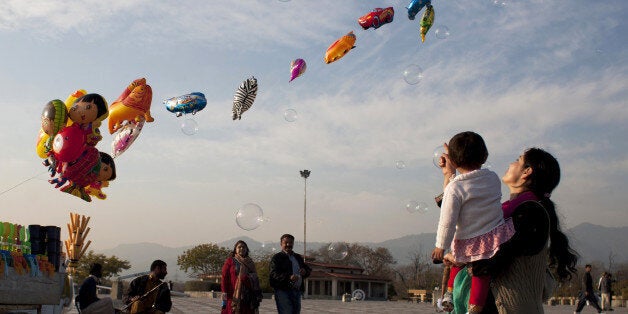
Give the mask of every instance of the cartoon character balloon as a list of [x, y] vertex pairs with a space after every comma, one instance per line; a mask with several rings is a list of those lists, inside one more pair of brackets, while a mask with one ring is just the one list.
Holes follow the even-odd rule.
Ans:
[[257, 92], [258, 88], [257, 80], [254, 76], [243, 81], [242, 83], [236, 91], [234, 95], [233, 105], [232, 110], [232, 119], [235, 120], [237, 119], [240, 120], [243, 113], [249, 109], [252, 105], [256, 97]]
[[298, 58], [300, 59], [293, 60], [290, 65], [291, 77], [289, 82], [300, 76], [305, 73], [307, 67], [306, 62], [302, 59]]
[[426, 4], [430, 4], [432, 0], [412, 0], [407, 7], [408, 13], [408, 17], [410, 20], [414, 20], [416, 15], [417, 15]]
[[120, 128], [126, 122], [134, 121], [138, 122], [142, 118], [144, 118], [146, 122], [153, 122], [154, 118], [150, 114], [150, 108], [152, 100], [152, 90], [150, 86], [146, 84], [146, 78], [140, 78], [135, 80], [130, 84], [126, 88], [116, 101], [113, 102], [109, 108], [109, 131], [111, 135]]
[[341, 58], [345, 55], [351, 50], [356, 47], [354, 45], [357, 37], [353, 34], [353, 30], [339, 39], [335, 41], [332, 45], [329, 46], [326, 52], [324, 59], [327, 64], [335, 61]]
[[70, 125], [77, 125], [82, 130], [86, 137], [86, 145], [95, 146], [102, 138], [102, 137], [98, 128], [103, 120], [106, 119], [109, 114], [106, 100], [101, 95], [92, 93], [93, 94], [86, 94], [76, 99], [68, 110], [68, 116], [71, 122]]
[[67, 111], [65, 105], [61, 100], [55, 99], [46, 104], [42, 113], [41, 120], [41, 129], [38, 137], [37, 152], [38, 156], [42, 158], [47, 158], [49, 152], [52, 148], [52, 140], [55, 136], [67, 123]]
[[425, 40], [425, 37], [427, 33], [433, 24], [435, 15], [434, 10], [432, 5], [428, 3], [426, 6], [426, 9], [424, 13], [420, 22], [420, 34], [422, 42], [426, 41]]
[[112, 152], [113, 158], [117, 158], [130, 147], [140, 134], [144, 124], [144, 120], [143, 118], [138, 122], [132, 121], [126, 124], [119, 129], [116, 133], [112, 142]]
[[205, 108], [207, 104], [207, 101], [204, 94], [199, 92], [193, 92], [193, 93], [171, 98], [164, 100], [164, 104], [167, 110], [174, 113], [178, 118], [184, 114], [192, 113], [193, 115]]

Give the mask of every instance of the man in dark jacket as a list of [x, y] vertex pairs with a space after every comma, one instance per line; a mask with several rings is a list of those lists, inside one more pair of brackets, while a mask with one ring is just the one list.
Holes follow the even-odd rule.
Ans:
[[270, 263], [270, 271], [269, 278], [270, 284], [274, 291], [275, 300], [277, 308], [279, 314], [300, 314], [302, 294], [305, 290], [304, 278], [308, 278], [311, 272], [311, 268], [305, 264], [303, 257], [293, 251], [294, 237], [289, 234], [285, 234], [280, 237], [282, 251], [273, 256]]
[[580, 314], [580, 312], [586, 304], [587, 300], [599, 313], [603, 313], [598, 303], [597, 298], [594, 293], [593, 288], [593, 280], [590, 272], [591, 272], [592, 267], [589, 263], [585, 267], [585, 275], [583, 276], [582, 287], [582, 293], [579, 299], [575, 312]]
[[103, 298], [99, 299], [97, 296], [97, 285], [103, 274], [102, 269], [102, 265], [98, 263], [93, 263], [90, 268], [90, 275], [84, 281], [79, 288], [78, 301], [81, 312], [86, 314], [93, 313], [114, 313], [113, 303], [111, 298]]
[[165, 313], [171, 310], [172, 304], [169, 287], [167, 283], [162, 281], [167, 274], [167, 265], [164, 261], [156, 260], [150, 266], [151, 273], [147, 275], [141, 276], [136, 278], [131, 282], [123, 301], [128, 306], [131, 314], [140, 313]]

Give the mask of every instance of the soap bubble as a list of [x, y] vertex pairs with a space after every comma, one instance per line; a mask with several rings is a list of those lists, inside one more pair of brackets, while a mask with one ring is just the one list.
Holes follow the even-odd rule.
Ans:
[[328, 250], [329, 255], [331, 259], [338, 260], [342, 260], [347, 257], [348, 253], [348, 248], [346, 244], [342, 242], [334, 242], [329, 245]]
[[482, 166], [483, 169], [492, 169], [493, 167], [492, 163], [490, 161], [486, 161]]
[[181, 130], [184, 134], [189, 135], [193, 135], [197, 133], [198, 131], [198, 126], [197, 122], [193, 119], [185, 119], [181, 124]]
[[445, 39], [449, 37], [450, 33], [450, 32], [449, 28], [445, 25], [441, 25], [437, 27], [435, 31], [435, 36], [439, 39]]
[[427, 204], [423, 202], [419, 202], [415, 200], [410, 200], [406, 205], [406, 210], [410, 213], [417, 213], [422, 214], [427, 213], [429, 209]]
[[262, 208], [258, 205], [253, 203], [246, 203], [243, 207], [239, 209], [236, 215], [236, 223], [240, 228], [248, 231], [253, 230], [259, 227], [264, 220]]
[[288, 122], [293, 122], [297, 120], [298, 116], [296, 110], [292, 109], [286, 109], [284, 113], [284, 119]]
[[421, 214], [427, 213], [429, 210], [428, 206], [427, 204], [423, 202], [419, 202], [416, 208], [415, 207], [415, 212]]
[[401, 169], [400, 170], [405, 168], [406, 166], [405, 162], [401, 160], [395, 162], [397, 163], [395, 164], [397, 169]]
[[492, 0], [493, 5], [499, 7], [503, 7], [507, 6], [507, 1], [505, 0]]
[[445, 150], [443, 146], [444, 145], [440, 145], [435, 148], [435, 149], [432, 156], [433, 158], [433, 163], [436, 167], [440, 169], [439, 162], [442, 155], [445, 154]]
[[419, 202], [415, 200], [410, 200], [405, 206], [406, 211], [410, 212], [408, 213], [413, 213], [415, 212], [417, 207], [419, 204]]
[[413, 64], [411, 64], [405, 69], [403, 73], [404, 79], [408, 84], [413, 85], [419, 84], [423, 77], [423, 71], [421, 67], [417, 65]]

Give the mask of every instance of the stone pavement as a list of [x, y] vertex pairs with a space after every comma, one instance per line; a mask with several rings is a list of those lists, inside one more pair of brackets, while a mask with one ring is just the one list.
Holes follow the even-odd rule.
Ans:
[[[436, 313], [432, 305], [425, 303], [411, 303], [403, 301], [398, 302], [376, 301], [366, 301], [342, 302], [338, 300], [313, 300], [307, 299], [302, 301], [302, 314], [335, 313], [353, 313], [376, 314], [399, 313], [406, 313], [429, 314]], [[171, 313], [220, 313], [221, 306], [220, 299], [196, 298], [184, 298], [178, 297], [173, 299], [173, 308]], [[545, 306], [545, 314], [569, 314], [573, 313], [574, 306]], [[273, 299], [264, 299], [261, 305], [259, 313], [277, 313]], [[607, 313], [628, 313], [628, 309], [624, 308], [619, 308], [612, 312]], [[594, 309], [586, 306], [582, 313], [596, 313]]]

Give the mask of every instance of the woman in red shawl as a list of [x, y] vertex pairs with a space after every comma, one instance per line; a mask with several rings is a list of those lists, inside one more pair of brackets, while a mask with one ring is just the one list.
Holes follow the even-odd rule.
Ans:
[[234, 249], [226, 260], [223, 266], [222, 271], [221, 290], [223, 294], [223, 305], [222, 314], [229, 314], [236, 313], [241, 314], [258, 313], [259, 305], [262, 299], [262, 295], [254, 262], [249, 256], [249, 249], [245, 242], [240, 240], [234, 245]]

